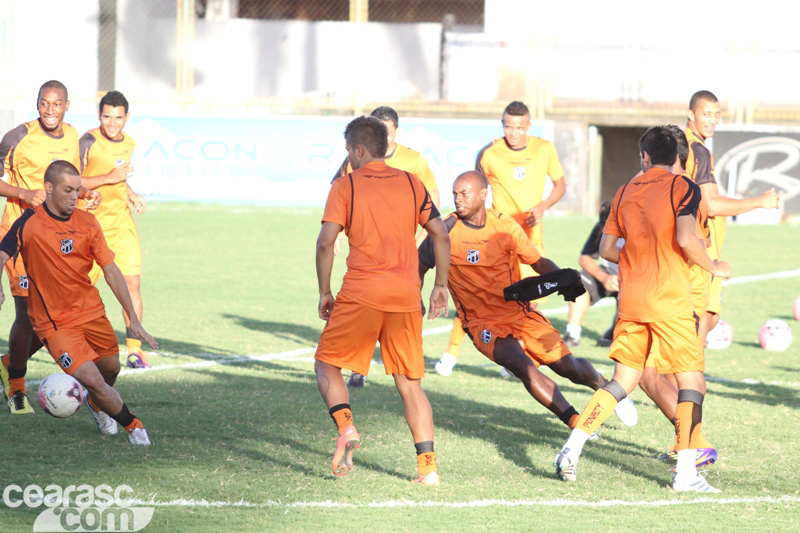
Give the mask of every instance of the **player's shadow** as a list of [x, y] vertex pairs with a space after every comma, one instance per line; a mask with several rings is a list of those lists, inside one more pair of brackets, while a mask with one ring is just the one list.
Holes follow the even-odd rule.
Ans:
[[763, 383], [747, 383], [709, 379], [709, 382], [714, 384], [713, 395], [724, 397], [736, 400], [759, 403], [770, 406], [784, 406], [796, 409], [800, 409], [800, 391], [782, 386]]
[[751, 347], [761, 349], [763, 349], [761, 345], [759, 343], [755, 342], [736, 341], [732, 341], [736, 344], [745, 347]]
[[774, 365], [770, 367], [770, 368], [787, 372], [800, 372], [800, 368], [795, 368], [784, 366], [778, 366]]
[[[157, 350], [153, 350], [144, 340], [142, 344], [145, 351], [151, 351], [159, 353], [159, 355], [167, 358], [184, 355], [189, 355], [195, 357], [200, 357], [203, 355], [233, 355], [236, 353], [226, 349], [162, 337], [155, 338], [159, 346]], [[119, 344], [125, 345], [126, 341], [126, 332], [114, 330]]]
[[293, 323], [267, 321], [231, 314], [221, 314], [222, 318], [234, 321], [237, 325], [251, 330], [270, 334], [278, 338], [289, 340], [305, 345], [312, 341], [315, 345], [318, 341], [322, 330]]

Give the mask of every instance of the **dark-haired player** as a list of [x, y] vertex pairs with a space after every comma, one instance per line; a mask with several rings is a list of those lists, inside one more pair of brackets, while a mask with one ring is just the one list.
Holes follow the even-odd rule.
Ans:
[[[617, 191], [600, 245], [601, 257], [619, 264], [620, 282], [618, 319], [609, 355], [616, 363], [613, 379], [595, 392], [581, 415], [576, 427], [554, 461], [557, 477], [574, 482], [577, 478], [577, 465], [583, 446], [590, 436], [607, 418], [618, 402], [623, 400], [638, 384], [648, 358], [653, 356], [657, 372], [674, 374], [679, 389], [676, 412], [677, 464], [672, 486], [677, 491], [717, 492], [697, 471], [695, 462], [697, 443], [702, 421], [702, 406], [705, 390], [703, 353], [699, 345], [696, 314], [689, 287], [689, 262], [695, 263], [716, 276], [727, 279], [730, 275], [729, 266], [723, 262], [714, 262], [706, 252], [705, 243], [697, 237], [697, 214], [701, 200], [699, 187], [686, 177], [672, 173], [677, 154], [677, 140], [667, 127], [656, 127], [648, 129], [639, 142], [643, 174], [637, 176]], [[625, 238], [624, 248], [617, 248], [617, 240]], [[650, 352], [654, 342], [659, 346], [656, 353]]]
[[[45, 171], [53, 161], [63, 160], [79, 166], [79, 152], [78, 133], [72, 126], [63, 122], [69, 103], [67, 88], [60, 81], [52, 80], [41, 85], [37, 98], [38, 119], [24, 123], [6, 133], [0, 142], [0, 158], [3, 162], [4, 173], [8, 175], [7, 182], [0, 180], [0, 195], [7, 198], [0, 229], [0, 237], [6, 234], [11, 226], [27, 208], [40, 206], [45, 199], [44, 182]], [[28, 300], [29, 280], [22, 259], [16, 258], [5, 265], [15, 305], [16, 316], [9, 335], [9, 353], [3, 356], [0, 366], [0, 377], [11, 414], [34, 414], [26, 395], [25, 378], [28, 358], [42, 346], [31, 325], [28, 315]], [[89, 208], [96, 207], [100, 196], [87, 190], [81, 190], [82, 197], [91, 198]]]
[[[100, 126], [85, 133], [80, 140], [80, 160], [84, 186], [101, 192], [104, 200], [94, 213], [103, 230], [108, 245], [115, 255], [115, 262], [124, 276], [139, 320], [143, 320], [143, 305], [140, 287], [140, 279], [142, 258], [138, 232], [130, 211], [129, 203], [139, 215], [146, 209], [145, 199], [134, 192], [127, 181], [133, 170], [130, 163], [135, 144], [131, 136], [122, 131], [130, 118], [128, 101], [120, 91], [109, 91], [100, 101], [98, 114]], [[130, 317], [123, 311], [126, 327], [127, 366], [133, 368], [149, 368], [150, 364], [145, 357], [141, 342], [129, 329]], [[102, 274], [100, 266], [95, 266], [90, 273], [90, 278], [94, 284]]]
[[[132, 315], [131, 330], [155, 348], [156, 343], [136, 318], [126, 284], [121, 273], [114, 263], [114, 253], [107, 247], [101, 228], [93, 215], [76, 209], [81, 183], [80, 172], [68, 161], [57, 161], [49, 165], [44, 175], [45, 199], [39, 206], [27, 209], [14, 223], [0, 244], [0, 260], [5, 261], [20, 254], [26, 262], [31, 297], [28, 311], [33, 330], [62, 370], [76, 379], [89, 391], [84, 401], [102, 434], [117, 434], [117, 422], [126, 429], [131, 443], [137, 445], [150, 445], [150, 440], [139, 419], [130, 412], [113, 386], [120, 369], [119, 351], [115, 333], [105, 314], [105, 310], [97, 288], [90, 283], [88, 275], [94, 261], [103, 268], [106, 281], [123, 308]], [[0, 305], [6, 298], [0, 288]]]

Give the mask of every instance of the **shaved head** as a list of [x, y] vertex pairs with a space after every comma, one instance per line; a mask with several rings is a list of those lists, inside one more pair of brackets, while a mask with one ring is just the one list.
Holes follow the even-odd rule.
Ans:
[[472, 170], [473, 171], [468, 171], [461, 174], [457, 177], [454, 183], [454, 190], [457, 184], [468, 182], [471, 183], [478, 190], [488, 189], [489, 185], [487, 178], [480, 172]]

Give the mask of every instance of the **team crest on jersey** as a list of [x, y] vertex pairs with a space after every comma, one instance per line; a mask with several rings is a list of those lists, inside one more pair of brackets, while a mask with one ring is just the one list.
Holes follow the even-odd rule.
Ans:
[[479, 250], [469, 249], [468, 251], [467, 249], [467, 254], [466, 259], [468, 263], [474, 264], [478, 262], [480, 258], [479, 255], [480, 255], [480, 251]]
[[484, 329], [481, 334], [481, 342], [485, 344], [489, 344], [491, 342], [492, 338], [492, 333], [488, 330]]
[[525, 167], [515, 167], [514, 170], [514, 178], [519, 181], [525, 179], [526, 175], [526, 171]]
[[73, 247], [73, 239], [62, 239], [61, 242], [61, 252], [65, 254], [68, 254], [72, 252], [74, 248]]
[[28, 276], [26, 275], [21, 275], [19, 279], [19, 287], [24, 290], [28, 290], [29, 284]]
[[59, 356], [57, 361], [60, 366], [65, 369], [70, 367], [73, 361], [71, 357], [68, 352], [65, 352]]

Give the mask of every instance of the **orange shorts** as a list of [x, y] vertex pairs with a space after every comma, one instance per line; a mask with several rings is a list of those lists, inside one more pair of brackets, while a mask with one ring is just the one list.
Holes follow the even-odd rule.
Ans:
[[709, 272], [696, 265], [692, 265], [689, 269], [689, 277], [691, 285], [691, 291], [695, 314], [702, 317], [709, 305], [711, 280], [712, 276]]
[[721, 293], [721, 285], [722, 281], [721, 278], [716, 277], [711, 280], [710, 287], [710, 294], [709, 303], [707, 308], [707, 312], [715, 314], [720, 314], [721, 310], [721, 304], [722, 300]]
[[546, 318], [540, 313], [535, 311], [530, 313], [523, 318], [512, 323], [502, 324], [487, 322], [476, 322], [471, 325], [468, 332], [476, 348], [489, 359], [494, 361], [495, 344], [497, 339], [511, 337], [519, 341], [524, 351], [532, 360], [536, 366], [547, 365], [556, 362], [566, 355], [571, 353], [558, 332]]
[[16, 258], [12, 257], [6, 262], [5, 267], [6, 273], [8, 277], [12, 296], [17, 297], [28, 297], [28, 277], [26, 273], [25, 266], [20, 254]]
[[[141, 272], [142, 259], [139, 239], [137, 231], [135, 227], [114, 233], [109, 233], [106, 237], [107, 243], [109, 247], [115, 254], [114, 261], [124, 276], [139, 276]], [[95, 262], [88, 276], [94, 285], [103, 274], [102, 268]]]
[[89, 322], [71, 328], [46, 331], [42, 340], [53, 358], [65, 373], [72, 375], [81, 365], [87, 362], [109, 357], [119, 357], [119, 348], [115, 332], [106, 316], [103, 316]]
[[381, 354], [386, 374], [400, 374], [412, 379], [421, 379], [424, 375], [424, 362], [422, 344], [422, 315], [420, 311], [408, 312], [388, 312], [376, 310], [353, 301], [336, 300], [330, 317], [322, 332], [315, 356], [317, 360], [342, 368], [367, 375], [376, 342], [380, 342]]
[[659, 373], [674, 373], [704, 370], [704, 353], [701, 347], [697, 331], [698, 320], [694, 317], [678, 317], [660, 322], [642, 323], [619, 319], [614, 332], [614, 338], [608, 357], [629, 367], [641, 371], [647, 366], [654, 366]]

